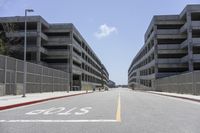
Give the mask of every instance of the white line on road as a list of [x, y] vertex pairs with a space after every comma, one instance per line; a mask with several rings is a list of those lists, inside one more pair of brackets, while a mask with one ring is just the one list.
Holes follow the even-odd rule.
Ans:
[[98, 122], [118, 122], [117, 120], [107, 119], [95, 119], [97, 120], [93, 119], [95, 120], [0, 120], [0, 123], [83, 123]]

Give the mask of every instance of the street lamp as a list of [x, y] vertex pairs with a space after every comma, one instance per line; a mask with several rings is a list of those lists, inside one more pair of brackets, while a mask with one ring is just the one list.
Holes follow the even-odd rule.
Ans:
[[24, 76], [23, 91], [23, 96], [21, 97], [25, 97], [26, 89], [26, 77], [27, 73], [26, 75], [27, 70], [26, 57], [26, 49], [27, 43], [26, 45], [27, 41], [27, 37], [26, 39], [27, 33], [27, 19], [26, 21], [27, 17], [27, 13], [30, 12], [34, 12], [34, 10], [32, 9], [25, 9], [25, 25], [24, 40]]

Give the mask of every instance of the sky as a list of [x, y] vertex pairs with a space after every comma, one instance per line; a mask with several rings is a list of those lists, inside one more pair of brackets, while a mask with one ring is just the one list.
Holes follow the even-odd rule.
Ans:
[[108, 70], [109, 74], [109, 78], [118, 84], [127, 84], [128, 74], [128, 69], [134, 57], [140, 49], [144, 43], [144, 35], [149, 25], [153, 15], [162, 15], [179, 14], [187, 4], [200, 4], [200, 0], [0, 0], [0, 17], [7, 16], [20, 16], [24, 15], [24, 10], [28, 8], [34, 9], [34, 13], [29, 13], [29, 15], [39, 15], [43, 17], [47, 22], [52, 23], [73, 23]]

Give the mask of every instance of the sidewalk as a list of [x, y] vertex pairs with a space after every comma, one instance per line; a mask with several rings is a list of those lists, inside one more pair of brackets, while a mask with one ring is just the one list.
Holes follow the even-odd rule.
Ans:
[[153, 94], [154, 94], [166, 96], [178, 98], [189, 100], [193, 101], [200, 102], [200, 95], [196, 95], [186, 94], [170, 93], [166, 92], [162, 92], [150, 91], [146, 91]]
[[[77, 95], [86, 94], [86, 91], [70, 91], [68, 94], [65, 90], [63, 93], [63, 91], [61, 92], [54, 92], [38, 93], [32, 93], [26, 94], [26, 97], [22, 97], [22, 95], [17, 95], [1, 96], [0, 99], [0, 110], [3, 110], [12, 108], [22, 106], [46, 101], [56, 99], [67, 97], [73, 96]], [[88, 93], [90, 93], [93, 91], [88, 91]]]

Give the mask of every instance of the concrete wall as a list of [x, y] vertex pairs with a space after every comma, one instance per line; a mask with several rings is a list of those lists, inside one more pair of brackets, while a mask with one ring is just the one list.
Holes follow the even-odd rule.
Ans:
[[137, 83], [132, 84], [128, 86], [130, 89], [136, 90], [149, 91], [155, 91], [155, 80], [152, 80], [152, 87], [148, 87], [144, 85]]
[[[42, 66], [42, 65], [35, 64], [33, 63], [27, 62], [27, 81], [26, 83], [27, 87], [26, 92], [29, 93], [45, 92], [62, 91], [67, 91], [69, 86], [68, 73], [58, 70]], [[5, 95], [15, 95], [22, 94], [23, 90], [23, 86], [24, 66], [23, 67], [24, 62], [21, 60], [1, 55], [0, 56], [0, 96]]]
[[92, 90], [96, 88], [97, 87], [91, 84], [86, 83], [82, 83], [82, 90]]
[[178, 75], [163, 78], [155, 80], [155, 90], [158, 91], [168, 92], [177, 93], [192, 94], [196, 95], [200, 95], [200, 71], [193, 71], [195, 72], [190, 72]]

